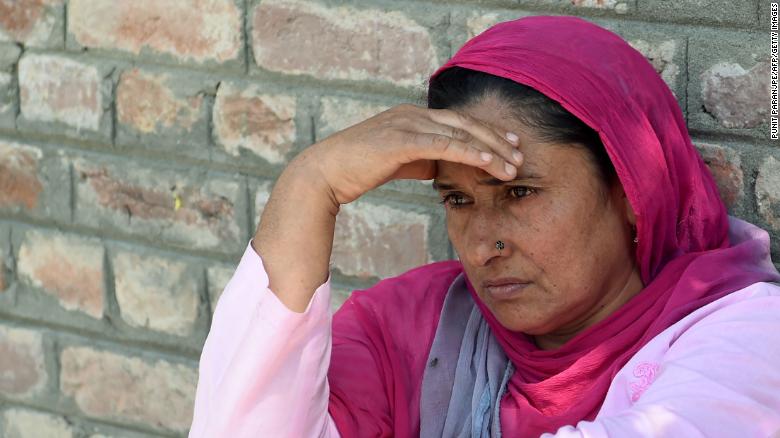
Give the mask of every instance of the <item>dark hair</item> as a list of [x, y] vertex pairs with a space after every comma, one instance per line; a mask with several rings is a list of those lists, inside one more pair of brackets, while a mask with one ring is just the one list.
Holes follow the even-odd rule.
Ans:
[[531, 130], [533, 136], [544, 142], [567, 143], [579, 143], [589, 150], [600, 172], [602, 179], [608, 187], [617, 180], [614, 167], [597, 132], [562, 107], [559, 103], [530, 87], [508, 79], [481, 72], [458, 67], [452, 67], [442, 72], [430, 82], [427, 99], [428, 107], [432, 109], [456, 108], [469, 106], [488, 96], [494, 96], [507, 103], [510, 110], [520, 123]]

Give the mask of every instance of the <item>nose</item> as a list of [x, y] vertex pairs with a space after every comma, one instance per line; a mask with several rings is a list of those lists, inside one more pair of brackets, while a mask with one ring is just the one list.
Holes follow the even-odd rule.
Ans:
[[502, 225], [504, 221], [497, 209], [487, 209], [482, 212], [475, 212], [466, 226], [464, 239], [465, 247], [460, 257], [465, 257], [467, 262], [474, 266], [485, 266], [497, 259], [510, 256], [512, 252], [512, 244], [509, 236]]

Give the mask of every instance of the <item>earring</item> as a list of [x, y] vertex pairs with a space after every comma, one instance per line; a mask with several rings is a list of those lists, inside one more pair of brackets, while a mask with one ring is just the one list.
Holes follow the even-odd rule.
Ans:
[[501, 255], [501, 250], [503, 250], [505, 246], [503, 242], [500, 240], [498, 240], [495, 245], [498, 250]]
[[639, 241], [638, 237], [637, 230], [636, 226], [632, 226], [632, 230], [634, 235], [633, 242], [635, 244], [637, 244]]

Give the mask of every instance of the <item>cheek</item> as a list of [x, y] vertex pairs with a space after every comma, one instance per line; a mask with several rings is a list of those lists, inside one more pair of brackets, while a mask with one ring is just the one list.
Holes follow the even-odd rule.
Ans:
[[600, 212], [589, 203], [573, 196], [555, 198], [534, 208], [524, 211], [523, 219], [518, 221], [518, 229], [524, 230], [517, 240], [524, 255], [534, 264], [547, 281], [549, 287], [567, 289], [574, 287], [592, 272], [592, 263], [597, 261], [601, 246], [597, 238], [601, 221]]
[[463, 235], [464, 227], [464, 222], [462, 218], [458, 214], [454, 214], [447, 209], [445, 216], [446, 225], [447, 231], [449, 238], [453, 245], [457, 248]]

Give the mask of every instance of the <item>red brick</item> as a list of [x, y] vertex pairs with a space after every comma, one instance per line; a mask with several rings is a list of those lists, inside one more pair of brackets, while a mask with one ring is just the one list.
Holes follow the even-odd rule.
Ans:
[[186, 131], [191, 130], [194, 124], [199, 121], [203, 105], [203, 94], [181, 97], [177, 96], [169, 85], [173, 79], [167, 75], [147, 73], [136, 68], [122, 73], [117, 88], [116, 104], [117, 108], [117, 116], [120, 123], [127, 125], [142, 133], [149, 133], [157, 131], [158, 127], [162, 129], [176, 127]]
[[701, 154], [705, 162], [708, 166], [718, 186], [721, 197], [724, 202], [729, 209], [733, 209], [742, 199], [744, 195], [743, 190], [744, 175], [741, 167], [741, 159], [737, 152], [731, 148], [719, 145], [702, 143], [697, 143], [696, 146]]
[[436, 53], [428, 30], [400, 12], [388, 12], [377, 9], [360, 9], [349, 7], [328, 7], [314, 2], [299, 0], [265, 0], [256, 7], [251, 18], [253, 51], [257, 65], [268, 70], [290, 74], [305, 74], [325, 79], [376, 80], [386, 81], [403, 86], [419, 86], [438, 65]]
[[185, 336], [190, 334], [197, 319], [199, 299], [197, 278], [202, 275], [190, 269], [186, 263], [163, 257], [144, 255], [128, 252], [121, 252], [112, 257], [116, 297], [122, 319], [130, 325], [136, 327], [146, 328], [175, 335]]
[[19, 72], [20, 102], [21, 115], [29, 121], [59, 122], [80, 130], [83, 129], [99, 131], [103, 109], [100, 73], [96, 67], [56, 55], [28, 54], [21, 58], [18, 68]]
[[167, 0], [163, 2], [154, 0], [70, 0], [68, 8], [68, 30], [78, 44], [90, 48], [112, 49], [130, 52], [137, 55], [146, 49], [154, 53], [170, 55], [181, 61], [194, 61], [200, 63], [207, 61], [225, 62], [239, 59], [242, 51], [241, 29], [242, 21], [240, 9], [233, 0]]
[[317, 129], [317, 136], [318, 140], [326, 137], [331, 134], [351, 126], [369, 118], [389, 108], [389, 106], [375, 103], [346, 98], [326, 97], [321, 100], [321, 115]]
[[776, 232], [780, 232], [780, 161], [769, 155], [759, 167], [755, 187], [755, 195], [758, 207], [759, 214], [766, 223]]
[[42, 156], [40, 149], [30, 146], [13, 143], [0, 142], [0, 208], [7, 209], [15, 207], [20, 207], [30, 210], [35, 209], [38, 204], [41, 193], [43, 189], [43, 185], [39, 177], [40, 163]]
[[196, 369], [162, 360], [149, 361], [85, 347], [65, 347], [61, 355], [60, 386], [63, 394], [74, 399], [80, 410], [90, 417], [131, 422], [166, 430], [184, 432], [190, 426], [197, 378]]
[[18, 273], [23, 282], [30, 284], [57, 298], [61, 306], [68, 310], [76, 310], [98, 319], [102, 318], [104, 302], [104, 287], [103, 264], [104, 250], [99, 240], [52, 232], [28, 231], [19, 250]]
[[295, 97], [263, 93], [255, 86], [242, 89], [235, 85], [227, 83], [221, 83], [218, 89], [213, 111], [215, 140], [224, 150], [234, 156], [238, 156], [241, 149], [245, 149], [271, 163], [277, 164], [284, 162], [287, 155], [291, 150], [296, 137], [295, 113], [296, 109]]
[[83, 224], [96, 227], [111, 227], [119, 232], [135, 234], [187, 248], [213, 249], [225, 252], [243, 250], [246, 220], [241, 214], [246, 211], [245, 188], [240, 182], [221, 177], [208, 177], [202, 172], [186, 173], [128, 163], [93, 162], [85, 160], [76, 160], [74, 164], [77, 195], [76, 220]]
[[74, 431], [67, 420], [64, 417], [22, 408], [11, 408], [2, 413], [2, 436], [5, 438], [72, 438], [74, 435]]
[[0, 326], [0, 394], [14, 398], [28, 399], [41, 393], [47, 382], [48, 378], [45, 368], [42, 338], [39, 333], [24, 329], [13, 328], [6, 326]]
[[0, 0], [0, 41], [13, 41], [23, 43], [30, 46], [38, 46], [61, 45], [62, 20], [63, 0]]
[[701, 90], [703, 103], [706, 111], [716, 118], [721, 125], [727, 128], [753, 128], [768, 121], [769, 113], [769, 107], [767, 97], [770, 93], [769, 74], [770, 65], [768, 61], [755, 64], [747, 70], [738, 64], [730, 63], [718, 63], [701, 74], [702, 86]]
[[431, 261], [428, 240], [428, 231], [430, 227], [430, 220], [428, 216], [383, 205], [372, 205], [365, 201], [359, 200], [343, 206], [337, 218], [332, 257], [333, 266], [344, 274], [363, 278], [372, 277], [384, 278], [398, 275], [409, 269]]

